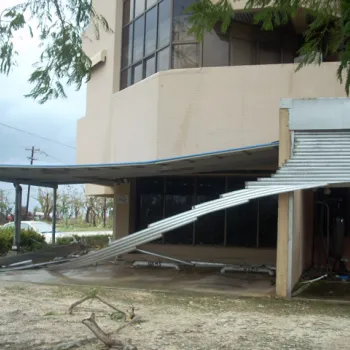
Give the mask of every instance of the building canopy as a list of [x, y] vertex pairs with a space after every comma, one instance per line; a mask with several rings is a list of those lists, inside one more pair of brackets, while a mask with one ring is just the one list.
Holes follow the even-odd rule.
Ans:
[[40, 166], [30, 165], [26, 166], [18, 165], [0, 165], [0, 181], [21, 184], [28, 184], [38, 186], [54, 187], [58, 185], [77, 184], [85, 184], [87, 183], [110, 186], [120, 182], [124, 179], [135, 178], [140, 177], [199, 174], [207, 172], [228, 172], [238, 170], [275, 170], [278, 160], [278, 142], [272, 142], [272, 143], [200, 154], [151, 161], [122, 163], [75, 165], [66, 166], [50, 165]]

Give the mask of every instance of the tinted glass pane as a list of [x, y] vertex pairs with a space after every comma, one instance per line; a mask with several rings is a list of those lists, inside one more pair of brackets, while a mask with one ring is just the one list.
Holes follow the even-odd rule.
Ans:
[[203, 43], [203, 66], [206, 67], [229, 66], [229, 48], [230, 50], [229, 40], [225, 38], [220, 36], [214, 31], [209, 33], [205, 33]]
[[[166, 217], [172, 216], [185, 211], [191, 209], [193, 204], [194, 186], [194, 178], [187, 178], [177, 177], [175, 178], [167, 178], [166, 183], [166, 204], [165, 211]], [[193, 244], [193, 224], [189, 224], [179, 228], [170, 232], [165, 236], [165, 243], [178, 244]]]
[[257, 43], [254, 41], [249, 41], [244, 39], [236, 38], [232, 39], [231, 49], [232, 65], [252, 65], [256, 64], [257, 60]]
[[124, 3], [123, 16], [123, 24], [125, 25], [129, 23], [132, 20], [133, 16], [133, 4], [134, 0], [128, 0]]
[[137, 83], [139, 81], [143, 79], [143, 74], [142, 63], [139, 64], [133, 67], [133, 83]]
[[227, 210], [227, 245], [241, 246], [248, 247], [256, 247], [257, 241], [257, 201], [255, 200], [243, 205], [238, 206], [231, 208]]
[[189, 5], [196, 1], [182, 0], [175, 0], [174, 3], [173, 34], [173, 41], [182, 41], [195, 40], [195, 36], [188, 34], [189, 26], [188, 19], [189, 21], [190, 14], [185, 14], [185, 10], [187, 9]]
[[270, 43], [260, 42], [259, 45], [259, 63], [262, 64], [279, 64], [281, 61], [281, 48], [279, 44], [279, 42], [275, 43]]
[[123, 89], [131, 85], [131, 69], [127, 69], [121, 73], [121, 88]]
[[273, 248], [277, 246], [277, 230], [278, 208], [278, 196], [272, 196], [259, 199], [259, 247], [269, 247]]
[[145, 54], [146, 56], [152, 53], [156, 50], [157, 22], [157, 8], [155, 7], [146, 13], [146, 24], [145, 45]]
[[144, 13], [145, 7], [145, 0], [135, 0], [135, 17], [139, 16], [143, 11]]
[[[225, 210], [216, 212], [202, 216], [195, 223], [195, 243], [198, 244], [223, 245], [224, 243]], [[196, 181], [196, 204], [198, 204], [211, 200], [219, 198], [219, 195], [225, 192], [225, 177], [198, 177]]]
[[131, 64], [132, 60], [132, 31], [133, 27], [132, 24], [127, 27], [124, 28], [123, 33], [123, 39], [122, 58], [122, 66], [123, 68]]
[[141, 17], [134, 22], [134, 35], [133, 56], [133, 62], [135, 62], [139, 60], [143, 57], [144, 45], [144, 16]]
[[[246, 204], [234, 207], [227, 210], [227, 244], [229, 245], [251, 247], [256, 247], [257, 239], [257, 222], [258, 202], [257, 201], [252, 201]], [[232, 191], [244, 188], [246, 181], [252, 181], [256, 178], [244, 178], [230, 177], [228, 180], [228, 191]]]
[[168, 47], [158, 52], [157, 56], [157, 71], [164, 71], [169, 69], [170, 51], [170, 47]]
[[157, 0], [147, 0], [147, 6], [146, 4], [147, 8], [149, 8], [156, 4], [157, 2]]
[[154, 56], [146, 60], [145, 65], [145, 76], [147, 77], [155, 73], [155, 58]]
[[[164, 179], [155, 177], [153, 178], [148, 178], [138, 179], [136, 186], [137, 220], [136, 224], [137, 230], [144, 229], [151, 223], [161, 220], [163, 218], [164, 208], [164, 194], [163, 196], [164, 188]], [[160, 242], [163, 240], [161, 239], [155, 242]]]
[[175, 69], [188, 68], [192, 68], [199, 67], [199, 45], [197, 44], [184, 44], [180, 45], [173, 45], [172, 62], [173, 68]]
[[164, 0], [159, 4], [158, 25], [158, 48], [160, 48], [164, 46], [169, 44], [170, 40], [170, 19], [171, 5], [171, 1], [169, 0]]

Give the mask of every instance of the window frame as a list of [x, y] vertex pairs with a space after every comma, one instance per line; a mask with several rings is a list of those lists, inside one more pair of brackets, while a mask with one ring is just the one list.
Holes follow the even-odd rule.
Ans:
[[[169, 41], [166, 45], [158, 46], [159, 24], [159, 10], [160, 4], [168, 0], [157, 0], [155, 4], [148, 8], [147, 7], [147, 1], [145, 1], [145, 10], [136, 17], [135, 16], [135, 2], [132, 7], [133, 12], [131, 18], [128, 23], [124, 23], [124, 12], [122, 18], [122, 36], [121, 51], [119, 89], [122, 90], [130, 86], [135, 84], [134, 81], [133, 67], [141, 63], [143, 67], [143, 79], [147, 78], [145, 74], [146, 72], [145, 62], [149, 60], [153, 55], [155, 58], [155, 72], [158, 73], [158, 54], [165, 49], [169, 48], [169, 60], [168, 65], [169, 69], [173, 69], [173, 49], [174, 45], [196, 44], [198, 46], [199, 54], [198, 68], [202, 66], [203, 58], [203, 41], [199, 42], [194, 39], [190, 40], [173, 40], [174, 9], [174, 0], [169, 0], [170, 4], [170, 11], [169, 16], [170, 20], [169, 35]], [[132, 48], [131, 57], [128, 61], [132, 63], [122, 67], [123, 62], [124, 34], [124, 29], [132, 25], [132, 45], [133, 47], [135, 31], [134, 24], [136, 20], [142, 17], [144, 15], [144, 26], [143, 41], [144, 45], [142, 58], [134, 62], [133, 61], [134, 50]], [[157, 7], [156, 44], [156, 50], [145, 56], [146, 30], [146, 23], [147, 25], [146, 17], [147, 13]], [[131, 84], [123, 87], [123, 74], [130, 74]], [[135, 1], [133, 0], [123, 0], [123, 10], [125, 6], [126, 1]]]
[[[135, 35], [134, 25], [135, 21], [144, 16], [144, 22], [143, 41], [144, 45], [142, 58], [134, 62], [133, 63], [134, 50], [132, 49], [130, 61], [131, 63], [120, 69], [120, 90], [124, 89], [129, 86], [122, 87], [122, 76], [124, 72], [130, 70], [131, 78], [131, 82], [130, 86], [134, 84], [134, 78], [133, 67], [134, 67], [141, 63], [142, 67], [143, 76], [142, 80], [146, 78], [145, 76], [146, 70], [145, 64], [153, 55], [155, 58], [155, 70], [157, 73], [158, 61], [158, 53], [163, 50], [169, 47], [171, 52], [171, 43], [172, 45], [171, 36], [172, 24], [173, 4], [173, 0], [169, 0], [170, 2], [170, 37], [169, 42], [165, 45], [158, 47], [159, 21], [159, 8], [161, 3], [168, 0], [157, 0], [155, 4], [147, 9], [147, 4], [145, 0], [145, 8], [143, 12], [136, 17], [135, 16], [135, 5], [133, 5], [133, 10], [132, 19], [128, 23], [124, 24], [124, 13], [123, 16], [123, 23], [122, 32], [123, 34], [125, 29], [132, 24], [133, 28], [132, 46], [134, 42], [134, 33]], [[157, 9], [156, 13], [157, 17], [156, 32], [156, 50], [146, 55], [145, 56], [146, 28], [147, 23], [146, 19], [147, 13], [155, 8]], [[124, 38], [122, 34], [121, 57], [123, 58]], [[169, 67], [171, 67], [171, 54], [169, 56]], [[124, 0], [124, 5], [126, 1], [135, 1], [133, 0]], [[122, 59], [121, 64], [122, 66]]]

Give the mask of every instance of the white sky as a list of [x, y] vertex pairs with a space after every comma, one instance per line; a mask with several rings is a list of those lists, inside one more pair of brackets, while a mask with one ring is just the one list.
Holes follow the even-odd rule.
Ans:
[[[38, 58], [40, 51], [38, 47], [39, 41], [31, 38], [28, 31], [22, 31], [20, 35], [16, 38], [17, 48], [19, 52], [18, 65], [8, 77], [0, 75], [0, 123], [6, 124], [75, 147], [76, 141], [76, 130], [77, 120], [83, 117], [85, 113], [85, 86], [78, 93], [72, 88], [66, 88], [68, 98], [48, 102], [42, 105], [23, 96], [31, 90], [31, 86], [27, 81], [30, 74], [33, 70], [32, 65]], [[16, 131], [0, 125], [0, 164], [28, 164], [29, 160], [26, 158], [30, 153], [24, 149], [34, 146], [45, 152], [48, 156], [38, 154], [36, 164], [75, 164], [75, 150], [20, 132]], [[13, 0], [0, 0], [0, 11], [19, 1]], [[7, 189], [9, 194], [13, 192], [13, 185], [0, 183], [0, 189]]]

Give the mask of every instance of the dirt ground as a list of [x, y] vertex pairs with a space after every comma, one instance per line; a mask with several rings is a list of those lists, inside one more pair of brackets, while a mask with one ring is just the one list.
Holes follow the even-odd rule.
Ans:
[[[100, 288], [98, 294], [122, 310], [129, 309], [131, 303], [136, 309], [136, 314], [141, 317], [142, 322], [128, 327], [119, 332], [118, 337], [123, 340], [130, 338], [139, 350], [161, 350], [190, 349], [197, 350], [232, 349], [246, 349], [259, 350], [274, 349], [278, 350], [287, 349], [305, 350], [312, 349], [349, 349], [349, 340], [347, 336], [350, 326], [350, 305], [327, 304], [323, 302], [286, 301], [266, 298], [237, 298], [221, 296], [140, 291], [134, 290]], [[89, 317], [91, 312], [95, 312], [97, 321], [106, 332], [112, 332], [123, 323], [110, 315], [112, 311], [98, 301], [87, 302], [77, 307], [72, 316], [67, 311], [70, 305], [89, 291], [90, 287], [74, 286], [51, 286], [12, 282], [1, 282], [0, 291], [1, 308], [0, 315], [0, 349], [23, 350], [58, 349], [56, 345], [91, 337], [92, 333], [81, 323], [82, 319]], [[79, 346], [80, 350], [106, 349], [101, 342]]]

